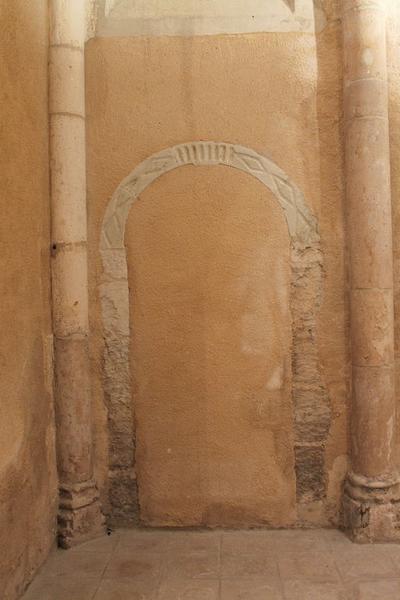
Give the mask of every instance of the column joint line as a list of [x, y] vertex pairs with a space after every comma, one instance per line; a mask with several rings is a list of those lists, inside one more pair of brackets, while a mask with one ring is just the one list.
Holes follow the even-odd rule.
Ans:
[[50, 111], [49, 113], [51, 117], [60, 116], [70, 117], [83, 119], [84, 121], [86, 120], [86, 116], [82, 114], [73, 112], [65, 111]]
[[347, 83], [346, 82], [346, 87], [349, 87], [355, 83], [359, 82], [368, 81], [375, 81], [386, 84], [386, 79], [381, 77], [360, 77], [362, 78], [349, 79]]
[[49, 49], [54, 49], [59, 48], [72, 50], [74, 51], [78, 51], [79, 53], [84, 54], [84, 47], [82, 46], [76, 46], [72, 44], [64, 43], [53, 43], [49, 44]]

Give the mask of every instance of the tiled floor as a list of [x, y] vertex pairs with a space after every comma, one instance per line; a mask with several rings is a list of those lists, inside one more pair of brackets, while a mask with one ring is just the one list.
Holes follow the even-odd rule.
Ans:
[[96, 540], [69, 551], [58, 550], [53, 552], [46, 564], [25, 595], [23, 600], [400, 600], [400, 546], [392, 545], [357, 546], [348, 541], [344, 535], [335, 530], [291, 531], [218, 531], [214, 532], [119, 530], [108, 537]]

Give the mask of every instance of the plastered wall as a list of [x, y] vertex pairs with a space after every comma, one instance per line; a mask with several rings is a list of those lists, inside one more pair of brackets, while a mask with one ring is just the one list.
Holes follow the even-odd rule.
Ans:
[[0, 71], [1, 85], [0, 104], [1, 124], [0, 173], [2, 205], [0, 224], [0, 284], [2, 299], [0, 307], [0, 361], [1, 367], [0, 396], [0, 597], [5, 600], [12, 600], [20, 595], [46, 557], [55, 537], [56, 500], [57, 496], [51, 380], [51, 350], [52, 346], [49, 292], [49, 211], [47, 81], [47, 55], [48, 35], [47, 2], [40, 0], [34, 2], [0, 1]]
[[[161, 525], [253, 525], [338, 524], [341, 488], [348, 461], [348, 358], [341, 121], [341, 35], [337, 2], [276, 2], [252, 12], [248, 4], [235, 3], [225, 10], [223, 23], [205, 2], [203, 14], [184, 14], [171, 2], [168, 15], [160, 14], [157, 26], [140, 35], [136, 18], [154, 21], [159, 5], [130, 3], [99, 5], [97, 35], [86, 45], [87, 127], [92, 363], [95, 394], [97, 473], [106, 510], [112, 512], [112, 502], [145, 523]], [[190, 140], [215, 140], [244, 145], [273, 160], [303, 192], [308, 206], [317, 218], [321, 241], [316, 280], [314, 266], [293, 281], [295, 266], [289, 257], [291, 243], [274, 197], [249, 179], [227, 167], [185, 167], [163, 176], [143, 192], [129, 215], [126, 236], [130, 297], [130, 349], [137, 450], [130, 491], [138, 494], [136, 505], [117, 482], [108, 480], [108, 400], [104, 393], [103, 328], [99, 289], [102, 273], [99, 244], [102, 220], [110, 197], [123, 178], [152, 153]], [[294, 285], [303, 292], [303, 315], [298, 323], [289, 300]], [[276, 367], [283, 376], [278, 399], [267, 387]], [[201, 30], [178, 30], [183, 21], [201, 16]], [[309, 388], [302, 376], [314, 373], [314, 385]], [[242, 23], [251, 16], [257, 23], [250, 29]], [[309, 22], [298, 18], [302, 9], [308, 11]], [[212, 20], [212, 27], [204, 31], [206, 17]], [[255, 335], [253, 347], [245, 335]], [[243, 292], [244, 280], [248, 282], [248, 295]]]
[[260, 183], [226, 166], [197, 168], [188, 167], [164, 177], [148, 188], [132, 211], [127, 225], [128, 263], [131, 267], [130, 282], [134, 279], [130, 304], [133, 334], [131, 347], [135, 398], [139, 503], [142, 520], [151, 525], [241, 525], [293, 523], [295, 501], [293, 427], [291, 405], [290, 258], [287, 224], [281, 209]]

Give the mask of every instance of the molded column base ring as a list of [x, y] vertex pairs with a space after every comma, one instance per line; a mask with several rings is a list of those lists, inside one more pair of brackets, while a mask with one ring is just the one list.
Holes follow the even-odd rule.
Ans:
[[355, 486], [353, 481], [347, 479], [343, 499], [343, 522], [344, 528], [349, 537], [356, 543], [393, 542], [400, 542], [400, 496], [399, 485], [396, 483], [383, 488], [360, 486]]
[[98, 490], [93, 480], [78, 484], [60, 486], [60, 500], [58, 516], [58, 542], [60, 547], [67, 549], [105, 534], [105, 519], [101, 511]]

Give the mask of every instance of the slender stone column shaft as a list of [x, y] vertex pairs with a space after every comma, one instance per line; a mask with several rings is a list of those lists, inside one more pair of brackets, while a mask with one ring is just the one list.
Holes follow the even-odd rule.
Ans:
[[354, 538], [359, 541], [390, 539], [394, 536], [394, 523], [393, 500], [397, 493], [396, 485], [397, 477], [393, 462], [395, 422], [393, 294], [393, 276], [388, 103], [385, 0], [343, 0], [344, 62], [344, 99], [346, 166], [347, 221], [350, 256], [351, 302], [351, 328], [353, 384], [351, 437], [352, 441], [352, 471], [349, 475], [345, 493], [345, 518]]
[[103, 526], [96, 485], [93, 479], [91, 406], [88, 343], [88, 305], [85, 136], [84, 57], [85, 19], [85, 3], [81, 0], [51, 0], [52, 12], [50, 50], [50, 95], [49, 99], [51, 170], [53, 327], [55, 344], [56, 404], [58, 463], [60, 486], [59, 542], [66, 547], [98, 534]]

